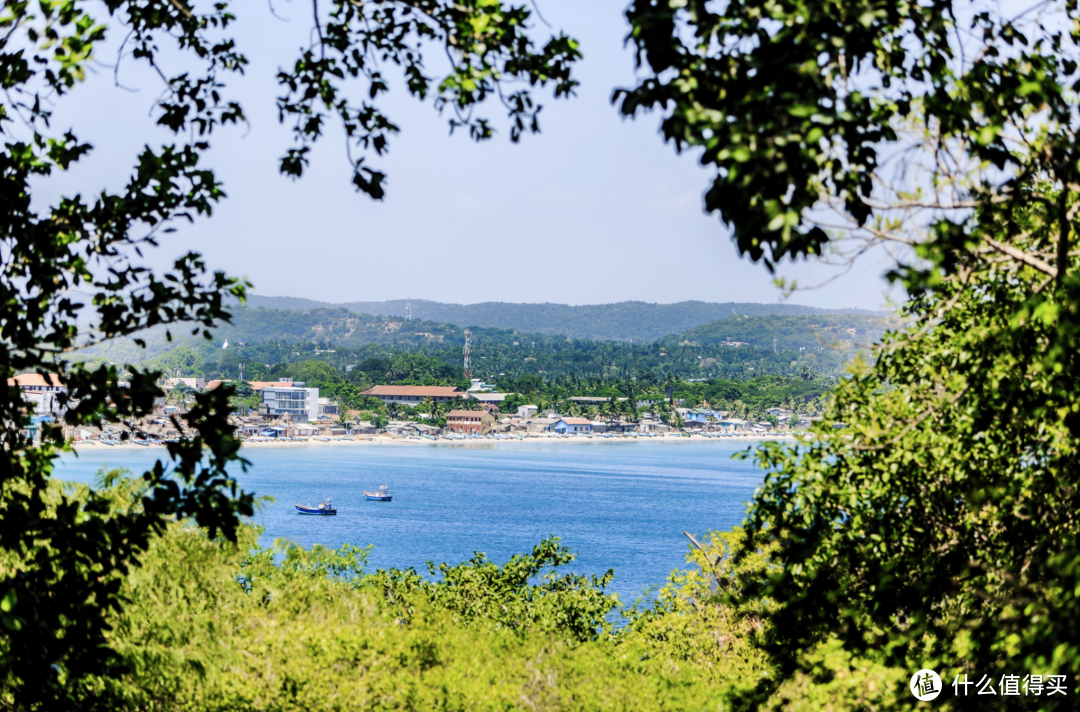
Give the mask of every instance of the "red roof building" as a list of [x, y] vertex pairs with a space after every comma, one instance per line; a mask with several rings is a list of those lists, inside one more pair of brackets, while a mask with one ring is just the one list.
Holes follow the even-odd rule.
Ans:
[[19, 386], [23, 391], [40, 392], [57, 392], [66, 390], [64, 385], [57, 375], [50, 373], [48, 379], [37, 373], [24, 373], [6, 380], [9, 387]]
[[428, 398], [437, 403], [444, 403], [456, 398], [460, 398], [466, 396], [464, 392], [455, 387], [431, 386], [412, 386], [378, 385], [360, 394], [377, 398], [388, 404], [393, 402], [403, 405], [415, 406], [420, 404]]

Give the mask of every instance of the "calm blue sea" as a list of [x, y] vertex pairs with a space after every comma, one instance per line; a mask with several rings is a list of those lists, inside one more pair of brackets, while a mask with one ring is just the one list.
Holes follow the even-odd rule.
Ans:
[[[665, 580], [671, 571], [684, 566], [687, 543], [682, 531], [698, 534], [731, 528], [743, 521], [747, 502], [764, 477], [751, 461], [734, 461], [731, 456], [746, 444], [626, 441], [587, 443], [500, 443], [480, 449], [445, 446], [304, 446], [245, 450], [252, 467], [235, 475], [247, 490], [274, 497], [253, 519], [265, 527], [265, 545], [280, 537], [305, 545], [374, 544], [370, 566], [424, 569], [425, 560], [461, 562], [480, 550], [497, 563], [526, 550], [553, 533], [580, 555], [573, 568], [586, 574], [615, 569], [614, 589], [626, 604]], [[66, 456], [56, 471], [59, 478], [89, 482], [105, 464], [141, 472], [165, 452], [160, 449], [102, 449]], [[315, 503], [331, 495], [339, 514], [334, 518], [297, 515], [292, 503]], [[365, 501], [362, 490], [386, 484], [395, 498], [389, 503]]]

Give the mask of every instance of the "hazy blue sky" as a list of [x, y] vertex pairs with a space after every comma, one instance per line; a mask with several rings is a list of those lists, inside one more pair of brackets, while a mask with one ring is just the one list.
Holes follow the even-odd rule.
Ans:
[[[583, 304], [636, 299], [660, 303], [684, 300], [774, 302], [780, 297], [764, 267], [739, 258], [719, 218], [703, 214], [701, 198], [710, 175], [689, 155], [679, 156], [659, 138], [657, 115], [623, 121], [610, 102], [611, 89], [633, 82], [633, 56], [625, 47], [624, 0], [538, 0], [546, 21], [580, 39], [585, 57], [577, 72], [583, 86], [570, 101], [545, 100], [541, 133], [512, 146], [504, 132], [482, 146], [459, 134], [449, 137], [445, 119], [395, 86], [383, 107], [402, 128], [388, 156], [373, 162], [389, 174], [388, 197], [380, 203], [353, 192], [341, 134], [332, 124], [307, 176], [297, 184], [277, 174], [276, 161], [292, 139], [277, 122], [275, 72], [290, 61], [310, 34], [310, 4], [306, 0], [276, 1], [274, 7], [288, 22], [273, 18], [265, 2], [236, 3], [236, 37], [252, 62], [246, 75], [229, 86], [245, 105], [251, 125], [216, 135], [211, 160], [230, 195], [213, 216], [170, 236], [152, 260], [163, 265], [187, 248], [203, 252], [212, 266], [252, 279], [257, 294], [298, 296], [337, 302], [411, 297], [454, 302], [505, 301]], [[129, 61], [120, 68], [119, 81], [136, 92], [114, 87], [112, 68], [105, 66], [62, 105], [54, 123], [59, 129], [71, 124], [97, 148], [92, 158], [48, 190], [92, 194], [105, 185], [119, 190], [141, 145], [169, 140], [147, 117], [162, 84]], [[883, 259], [871, 257], [827, 288], [794, 295], [791, 302], [830, 307], [879, 307], [884, 303]], [[781, 271], [804, 282], [819, 281], [830, 274], [823, 266], [802, 264]], [[501, 120], [503, 108], [492, 104], [485, 115]]]

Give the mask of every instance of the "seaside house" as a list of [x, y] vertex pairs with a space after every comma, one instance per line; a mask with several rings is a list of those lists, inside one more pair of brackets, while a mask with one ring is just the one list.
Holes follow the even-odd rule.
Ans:
[[517, 414], [519, 418], [526, 420], [535, 417], [538, 412], [538, 406], [534, 405], [522, 405], [517, 408]]
[[489, 412], [481, 411], [453, 410], [446, 414], [446, 429], [453, 432], [463, 433], [486, 434], [491, 432], [497, 420], [495, 416]]
[[592, 421], [581, 418], [562, 418], [551, 427], [552, 431], [562, 434], [590, 434], [592, 431]]
[[407, 421], [391, 421], [386, 428], [386, 434], [397, 437], [416, 437], [422, 435], [437, 436], [440, 432], [437, 427], [425, 424]]
[[328, 398], [319, 397], [318, 413], [319, 419], [333, 419], [339, 415], [339, 405]]
[[536, 434], [540, 433], [549, 432], [551, 429], [560, 419], [556, 418], [534, 418], [526, 421], [526, 429], [528, 433]]
[[258, 410], [259, 415], [269, 419], [290, 421], [294, 423], [305, 423], [318, 419], [319, 409], [319, 388], [304, 388], [287, 385], [283, 386], [265, 386], [261, 389], [262, 401]]

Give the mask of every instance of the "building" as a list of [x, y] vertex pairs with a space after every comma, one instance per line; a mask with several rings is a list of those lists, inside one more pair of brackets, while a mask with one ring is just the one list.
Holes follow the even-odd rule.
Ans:
[[377, 398], [387, 405], [394, 403], [411, 406], [420, 405], [425, 399], [429, 398], [436, 403], [445, 403], [457, 398], [463, 398], [467, 394], [455, 387], [429, 386], [410, 386], [378, 385], [360, 394]]
[[508, 394], [504, 393], [469, 392], [469, 398], [490, 407], [499, 408], [505, 400]]
[[612, 399], [608, 397], [572, 397], [568, 399], [572, 403], [581, 407], [590, 408], [595, 408], [600, 407], [608, 403]]
[[292, 386], [265, 386], [261, 390], [262, 402], [259, 407], [259, 415], [271, 419], [280, 419], [296, 423], [305, 423], [319, 419], [319, 388], [300, 388]]
[[490, 412], [482, 411], [453, 410], [446, 414], [446, 429], [453, 432], [484, 434], [490, 433], [497, 420]]
[[35, 373], [24, 373], [8, 379], [7, 383], [9, 387], [13, 387], [17, 386], [25, 393], [29, 392], [44, 393], [55, 393], [66, 392], [66, 387], [56, 374], [49, 374], [47, 378], [41, 374]]
[[431, 425], [407, 421], [391, 421], [386, 428], [387, 434], [398, 437], [418, 437], [423, 436], [436, 437], [440, 433], [439, 428]]
[[292, 378], [280, 378], [276, 381], [251, 381], [247, 383], [257, 392], [261, 391], [267, 387], [304, 387], [305, 383], [303, 382], [294, 382]]
[[549, 432], [551, 429], [560, 419], [550, 418], [534, 418], [526, 421], [525, 423], [526, 429], [528, 433], [540, 433]]
[[199, 391], [205, 390], [207, 385], [205, 379], [201, 377], [184, 377], [180, 378], [165, 378], [165, 391], [174, 389], [182, 385], [186, 386], [194, 390]]
[[527, 420], [535, 417], [538, 412], [538, 406], [534, 405], [522, 405], [517, 408], [517, 413], [518, 417], [524, 420]]
[[562, 418], [551, 427], [552, 431], [562, 434], [590, 434], [592, 431], [592, 421], [581, 418]]
[[331, 419], [339, 415], [339, 408], [338, 404], [333, 402], [328, 398], [319, 398], [318, 415], [320, 419]]
[[8, 387], [19, 387], [24, 401], [28, 406], [31, 415], [36, 417], [57, 416], [62, 414], [63, 409], [58, 400], [60, 395], [66, 393], [66, 387], [56, 374], [51, 374], [47, 377], [37, 373], [24, 373], [8, 379]]

